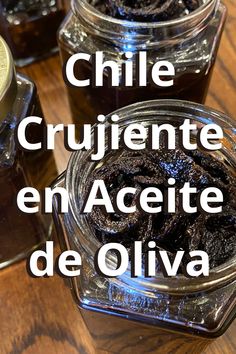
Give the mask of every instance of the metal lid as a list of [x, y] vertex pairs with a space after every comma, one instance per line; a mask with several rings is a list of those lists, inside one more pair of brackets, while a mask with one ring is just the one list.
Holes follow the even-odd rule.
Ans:
[[17, 89], [17, 84], [13, 59], [9, 48], [6, 43], [0, 35], [0, 122], [5, 118], [7, 114], [11, 109], [16, 97]]

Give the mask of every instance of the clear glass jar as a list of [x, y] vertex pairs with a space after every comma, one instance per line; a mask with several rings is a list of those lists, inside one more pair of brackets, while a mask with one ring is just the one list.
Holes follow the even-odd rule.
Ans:
[[[81, 213], [88, 179], [93, 170], [98, 166], [98, 162], [91, 162], [91, 151], [81, 151], [73, 154], [66, 170], [55, 182], [54, 187], [65, 187], [69, 193], [70, 199], [69, 213], [61, 215], [57, 211], [57, 199], [54, 200], [54, 215], [62, 250], [72, 249], [80, 253], [82, 257], [82, 263], [81, 276], [71, 279], [72, 293], [97, 348], [117, 353], [129, 353], [136, 349], [138, 353], [146, 352], [177, 353], [199, 353], [210, 341], [224, 333], [236, 315], [236, 257], [222, 265], [211, 270], [209, 277], [191, 279], [180, 275], [174, 278], [166, 278], [160, 273], [154, 278], [130, 278], [130, 269], [123, 275], [117, 278], [105, 278], [98, 275], [94, 266], [94, 255], [101, 245], [95, 235], [87, 216]], [[151, 124], [170, 123], [180, 125], [184, 119], [191, 119], [193, 123], [197, 123], [200, 129], [203, 125], [214, 122], [224, 129], [224, 138], [222, 151], [216, 153], [216, 157], [232, 167], [232, 171], [236, 173], [235, 140], [235, 122], [225, 115], [204, 106], [184, 101], [158, 100], [131, 105], [116, 112], [120, 118], [119, 122], [121, 129], [132, 123], [142, 122], [147, 128]], [[113, 254], [107, 256], [107, 262], [111, 268], [115, 269], [117, 262], [117, 258]]]
[[59, 0], [35, 0], [37, 1], [27, 0], [16, 1], [8, 0], [0, 0], [0, 34], [7, 42], [12, 52], [14, 58], [18, 66], [23, 66], [32, 62], [39, 58], [49, 55], [57, 50], [57, 46], [56, 33], [65, 15], [63, 1]]
[[[98, 114], [107, 114], [117, 109], [136, 102], [154, 99], [181, 99], [201, 103], [205, 100], [226, 17], [226, 8], [217, 0], [208, 0], [197, 10], [190, 14], [179, 19], [166, 22], [145, 23], [120, 20], [101, 14], [85, 0], [72, 0], [71, 10], [59, 31], [59, 44], [63, 65], [72, 54], [79, 52], [93, 54], [97, 51], [104, 51], [104, 60], [113, 60], [120, 64], [124, 62], [123, 53], [129, 51], [135, 52], [146, 51], [148, 58], [148, 68], [154, 63], [160, 60], [168, 60], [175, 66], [176, 74], [173, 87], [167, 88], [153, 87], [150, 82], [147, 87], [119, 88], [110, 88], [107, 78], [108, 74], [104, 74], [104, 87], [100, 88], [87, 87], [83, 88], [76, 88], [68, 87], [69, 99], [73, 116], [76, 123], [94, 122]], [[76, 76], [81, 79], [91, 78], [92, 67], [89, 62], [81, 61], [75, 68]]]
[[[42, 117], [42, 113], [36, 90], [35, 84], [31, 80], [24, 76], [15, 73], [13, 62], [9, 49], [4, 41], [0, 38], [0, 145], [0, 251], [0, 269], [5, 267], [25, 257], [35, 248], [40, 246], [49, 238], [52, 228], [52, 222], [51, 217], [42, 216], [40, 213], [36, 214], [25, 214], [18, 209], [16, 201], [18, 192], [25, 187], [33, 187], [40, 191], [51, 183], [56, 176], [57, 172], [53, 154], [50, 152], [34, 151], [36, 152], [27, 152], [19, 149], [15, 144], [14, 136], [17, 124], [26, 117], [32, 115], [36, 115]], [[43, 131], [44, 127], [42, 123], [42, 126], [36, 125], [31, 125], [27, 130], [27, 137], [29, 141], [33, 143], [43, 140]]]

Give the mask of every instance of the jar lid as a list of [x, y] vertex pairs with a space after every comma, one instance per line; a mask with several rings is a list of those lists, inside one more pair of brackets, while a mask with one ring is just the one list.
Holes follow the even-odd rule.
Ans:
[[0, 38], [0, 122], [5, 118], [7, 114], [11, 109], [16, 97], [17, 89], [17, 84], [15, 72], [14, 62], [9, 48], [1, 36]]

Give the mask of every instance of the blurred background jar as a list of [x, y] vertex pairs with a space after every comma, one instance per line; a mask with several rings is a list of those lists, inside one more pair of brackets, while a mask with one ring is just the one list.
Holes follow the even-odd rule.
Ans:
[[[17, 206], [17, 195], [19, 191], [25, 187], [33, 187], [40, 191], [51, 183], [57, 174], [53, 153], [40, 151], [23, 151], [16, 146], [14, 136], [17, 124], [26, 117], [32, 115], [36, 115], [42, 117], [42, 113], [36, 90], [35, 84], [28, 78], [15, 72], [13, 60], [9, 49], [4, 40], [0, 36], [0, 269], [5, 267], [25, 257], [35, 248], [39, 247], [50, 237], [52, 228], [51, 217], [39, 214], [26, 214], [20, 211]], [[28, 127], [26, 132], [28, 141], [32, 143], [42, 141], [44, 125], [32, 125]]]
[[[54, 216], [62, 251], [71, 250], [78, 252], [82, 258], [81, 275], [71, 279], [71, 287], [74, 299], [79, 307], [90, 334], [94, 341], [95, 352], [100, 349], [110, 353], [165, 353], [198, 354], [217, 337], [224, 334], [236, 315], [236, 257], [234, 256], [220, 266], [211, 269], [209, 277], [188, 278], [180, 274], [176, 277], [164, 277], [161, 271], [157, 272], [156, 277], [146, 278], [142, 276], [135, 278], [131, 278], [131, 264], [126, 272], [116, 278], [101, 276], [97, 270], [94, 260], [98, 250], [102, 246], [102, 242], [98, 239], [88, 216], [82, 212], [87, 194], [88, 181], [95, 169], [106, 165], [106, 159], [118, 159], [117, 152], [108, 150], [108, 140], [106, 140], [107, 155], [101, 162], [91, 161], [92, 149], [88, 151], [80, 151], [73, 154], [66, 170], [55, 182], [53, 187], [65, 187], [70, 195], [69, 212], [64, 214], [59, 213], [60, 198], [54, 197]], [[236, 174], [235, 137], [235, 121], [221, 113], [200, 105], [185, 101], [163, 100], [156, 100], [133, 105], [121, 109], [116, 112], [119, 116], [120, 137], [124, 129], [131, 124], [142, 123], [147, 129], [153, 124], [174, 124], [179, 127], [185, 119], [189, 119], [200, 128], [208, 124], [213, 123], [223, 127], [224, 137], [222, 149], [214, 153], [214, 157], [226, 165], [232, 172]], [[107, 266], [112, 269], [116, 269], [120, 261], [115, 253], [109, 252], [106, 258]], [[115, 242], [115, 238], [120, 236], [114, 234], [111, 242]], [[191, 142], [197, 139], [193, 133]], [[109, 130], [109, 123], [106, 123], [106, 129]], [[108, 115], [107, 122], [112, 117]]]
[[14, 58], [18, 66], [23, 66], [57, 51], [56, 33], [65, 15], [64, 5], [62, 0], [22, 0], [18, 1], [12, 0], [0, 0], [0, 34], [7, 42], [12, 52]]
[[[71, 10], [59, 31], [59, 43], [63, 65], [72, 54], [79, 52], [93, 54], [97, 51], [104, 51], [104, 60], [112, 60], [120, 64], [124, 62], [123, 53], [129, 51], [135, 53], [139, 51], [146, 51], [148, 58], [148, 67], [160, 60], [168, 60], [175, 66], [176, 74], [173, 87], [166, 88], [154, 87], [149, 83], [148, 87], [137, 87], [129, 88], [116, 87], [110, 88], [107, 71], [104, 75], [104, 86], [99, 88], [88, 87], [82, 88], [76, 88], [68, 87], [69, 99], [73, 116], [76, 123], [94, 122], [98, 114], [107, 114], [121, 107], [140, 101], [164, 98], [181, 99], [201, 103], [205, 100], [217, 53], [226, 17], [226, 8], [217, 0], [206, 0], [201, 7], [190, 14], [174, 20], [157, 22], [132, 22], [121, 20], [105, 15], [89, 4], [89, 0], [71, 0]], [[75, 68], [76, 77], [82, 80], [91, 78], [92, 66], [87, 62], [81, 60]]]

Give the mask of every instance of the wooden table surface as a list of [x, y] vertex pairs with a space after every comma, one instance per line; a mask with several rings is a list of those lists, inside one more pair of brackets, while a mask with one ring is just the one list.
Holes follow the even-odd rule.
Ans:
[[[73, 301], [69, 290], [65, 285], [62, 279], [57, 276], [47, 279], [31, 279], [26, 272], [25, 261], [0, 272], [0, 354], [76, 354], [87, 354], [96, 352], [93, 347], [89, 336], [84, 326], [77, 308]], [[229, 14], [216, 65], [207, 100], [207, 104], [224, 112], [236, 118], [236, 5], [235, 0], [226, 0]], [[51, 123], [62, 122], [66, 124], [71, 122], [70, 114], [64, 85], [61, 74], [61, 68], [59, 59], [57, 56], [33, 65], [23, 70], [36, 82], [47, 121]], [[230, 354], [236, 353], [236, 320], [225, 335], [217, 339], [203, 354]], [[63, 171], [66, 167], [69, 155], [63, 147], [63, 141], [59, 136], [55, 153], [58, 170]]]

